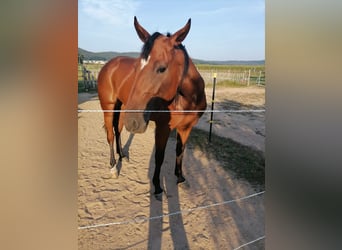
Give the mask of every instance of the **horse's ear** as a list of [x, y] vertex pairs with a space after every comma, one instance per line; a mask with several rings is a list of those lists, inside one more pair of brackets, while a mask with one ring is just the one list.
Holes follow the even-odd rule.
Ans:
[[150, 36], [150, 35], [139, 23], [135, 15], [134, 18], [134, 25], [137, 33], [142, 42], [145, 43], [148, 39]]
[[191, 18], [190, 18], [185, 26], [172, 35], [172, 37], [171, 38], [175, 45], [178, 45], [182, 43], [182, 42], [186, 37], [190, 29], [191, 25]]

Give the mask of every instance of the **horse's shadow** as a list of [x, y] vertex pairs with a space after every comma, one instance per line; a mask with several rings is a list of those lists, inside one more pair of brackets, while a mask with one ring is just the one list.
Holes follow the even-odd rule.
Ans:
[[[178, 213], [170, 216], [159, 217], [165, 213], [171, 214], [181, 210], [180, 206], [179, 193], [176, 176], [174, 174], [175, 154], [165, 154], [164, 163], [162, 164], [160, 176], [161, 184], [164, 191], [160, 200], [157, 199], [153, 193], [155, 188], [152, 182], [155, 166], [155, 145], [151, 155], [149, 166], [148, 176], [150, 180], [150, 212], [149, 217], [153, 219], [149, 219], [148, 244], [148, 249], [162, 249], [162, 236], [163, 232], [167, 232], [169, 229], [172, 238], [174, 249], [189, 249], [189, 245], [184, 226], [182, 214]], [[134, 136], [132, 132], [124, 145], [123, 151], [126, 156], [123, 160], [129, 160], [129, 149], [132, 143]], [[169, 138], [166, 149], [172, 147], [171, 151], [175, 152], [176, 142], [176, 138]], [[119, 175], [122, 167], [122, 161], [118, 161], [116, 165], [116, 169]], [[163, 205], [167, 206], [167, 210], [163, 212]]]
[[129, 161], [129, 148], [131, 144], [134, 137], [134, 134], [132, 133], [130, 133], [129, 137], [126, 143], [123, 148], [123, 151], [126, 159]]
[[129, 137], [126, 143], [123, 148], [123, 150], [125, 157], [122, 159], [117, 161], [117, 164], [115, 166], [116, 172], [119, 177], [122, 167], [122, 161], [129, 161], [129, 148], [133, 140], [134, 136], [134, 134], [132, 133], [130, 133]]
[[[154, 187], [152, 183], [152, 178], [155, 166], [154, 162], [155, 162], [154, 158], [155, 148], [151, 156], [149, 168], [150, 188], [151, 192], [150, 199], [150, 213], [149, 217], [152, 218], [149, 222], [148, 249], [162, 249], [162, 233], [170, 230], [173, 243], [174, 249], [189, 249], [189, 245], [184, 226], [182, 214], [178, 213], [169, 216], [159, 217], [160, 215], [167, 214], [171, 214], [180, 211], [179, 191], [176, 183], [177, 179], [173, 172], [175, 158], [174, 160], [171, 154], [170, 158], [166, 153], [160, 176], [162, 187], [164, 191], [161, 201], [156, 198], [153, 193], [154, 191]], [[175, 147], [173, 141], [169, 139], [168, 143]], [[163, 205], [168, 207], [167, 211], [163, 212]]]

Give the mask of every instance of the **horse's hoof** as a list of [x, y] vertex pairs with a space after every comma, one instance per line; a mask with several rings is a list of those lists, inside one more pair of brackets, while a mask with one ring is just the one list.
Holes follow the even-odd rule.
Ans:
[[116, 164], [116, 160], [114, 159], [112, 160], [110, 160], [110, 168], [113, 168]]
[[115, 167], [114, 167], [110, 169], [110, 171], [112, 175], [113, 178], [117, 179], [119, 176], [119, 172], [117, 168]]
[[177, 178], [177, 184], [179, 184], [184, 182], [187, 180], [182, 176], [181, 176]]
[[178, 186], [183, 189], [189, 189], [190, 188], [190, 184], [186, 181], [185, 182], [185, 178], [184, 181], [180, 182], [177, 182]]
[[158, 191], [155, 191], [154, 195], [155, 197], [158, 201], [162, 201], [163, 193], [163, 189], [159, 188], [158, 187]]
[[156, 200], [161, 201], [162, 201], [163, 193], [162, 191], [161, 193], [155, 194], [154, 195], [156, 199]]

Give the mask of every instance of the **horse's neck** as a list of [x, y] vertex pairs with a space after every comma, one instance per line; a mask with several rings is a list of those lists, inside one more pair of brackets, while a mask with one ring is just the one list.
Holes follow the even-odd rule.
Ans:
[[189, 65], [187, 74], [183, 81], [180, 85], [180, 91], [184, 90], [184, 95], [192, 95], [197, 93], [203, 89], [204, 87], [204, 83], [203, 79], [199, 73], [197, 69], [191, 60], [190, 58], [189, 60]]
[[196, 109], [196, 107], [203, 97], [203, 80], [200, 75], [193, 75], [197, 78], [194, 78], [186, 77], [183, 81], [182, 85], [178, 88], [177, 93], [173, 101], [169, 107], [169, 109], [176, 110], [183, 110]]

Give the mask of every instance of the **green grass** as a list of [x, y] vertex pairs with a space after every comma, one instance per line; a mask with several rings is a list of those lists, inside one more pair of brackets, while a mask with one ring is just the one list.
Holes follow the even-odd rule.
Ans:
[[[218, 81], [216, 84], [216, 86], [225, 87], [232, 87], [236, 88], [238, 87], [240, 88], [248, 86], [246, 82], [239, 82], [228, 80], [224, 80], [222, 81]], [[257, 81], [257, 79], [250, 79], [249, 87], [250, 86], [254, 86], [258, 84]], [[261, 80], [260, 83], [260, 85], [265, 85], [265, 82]], [[212, 85], [212, 83], [210, 84], [209, 82], [208, 86], [211, 85]]]
[[253, 71], [257, 71], [257, 72], [261, 71], [265, 71], [265, 66], [263, 65], [218, 65], [200, 64], [196, 64], [197, 69], [200, 70], [204, 70], [223, 71], [229, 71], [227, 70], [235, 71], [239, 71], [239, 72], [251, 69]]
[[83, 92], [85, 92], [85, 85], [83, 81], [84, 80], [78, 80], [78, 93]]
[[194, 128], [191, 133], [188, 143], [188, 146], [196, 149], [199, 149], [206, 154], [207, 159], [213, 159], [221, 163], [224, 169], [233, 172], [237, 178], [246, 180], [258, 191], [265, 189], [265, 160], [263, 152], [259, 151], [247, 146], [242, 145], [230, 139], [221, 137], [214, 134], [212, 134], [211, 143], [208, 143], [208, 132]]
[[99, 64], [84, 64], [84, 66], [88, 69], [86, 70], [95, 71], [97, 72], [101, 70], [101, 68], [105, 65]]
[[97, 90], [93, 88], [90, 89], [86, 88], [85, 84], [83, 80], [78, 80], [78, 93], [85, 92], [89, 92], [94, 93], [92, 92], [97, 92]]
[[220, 81], [216, 82], [216, 86], [225, 87], [235, 87], [233, 88], [240, 87], [246, 87], [246, 84], [244, 83], [240, 83], [235, 81], [227, 80], [222, 80], [224, 81]]

